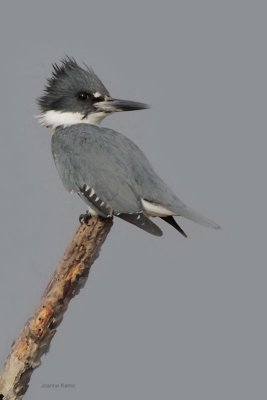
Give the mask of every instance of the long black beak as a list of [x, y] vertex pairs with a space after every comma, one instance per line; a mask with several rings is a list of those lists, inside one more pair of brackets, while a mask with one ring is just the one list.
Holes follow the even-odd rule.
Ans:
[[112, 98], [107, 100], [94, 103], [94, 107], [99, 111], [106, 112], [113, 112], [128, 111], [141, 110], [151, 108], [146, 104], [133, 101], [117, 99]]

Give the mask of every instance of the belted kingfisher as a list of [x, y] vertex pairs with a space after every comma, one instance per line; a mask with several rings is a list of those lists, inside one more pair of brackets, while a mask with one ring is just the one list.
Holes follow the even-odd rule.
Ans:
[[208, 227], [219, 229], [218, 225], [185, 205], [171, 190], [156, 173], [142, 151], [129, 139], [123, 135], [113, 130], [98, 126], [104, 117], [114, 112], [138, 110], [149, 108], [146, 104], [125, 100], [114, 99], [92, 69], [86, 66], [80, 67], [74, 58], [67, 57], [58, 64], [54, 64], [51, 78], [47, 82], [44, 93], [38, 100], [41, 113], [39, 117], [41, 124], [53, 132], [51, 144], [52, 152], [57, 169], [65, 188], [70, 192], [77, 193], [85, 202], [89, 208], [90, 215], [98, 215], [106, 218], [119, 217], [156, 236], [162, 236], [162, 231], [155, 223], [151, 221], [150, 217], [159, 217], [177, 229], [183, 236], [187, 236], [172, 216], [181, 216]]

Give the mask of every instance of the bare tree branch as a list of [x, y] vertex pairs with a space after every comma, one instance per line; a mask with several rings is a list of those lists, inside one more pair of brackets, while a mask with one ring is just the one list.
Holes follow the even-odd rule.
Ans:
[[99, 254], [102, 245], [112, 226], [112, 219], [91, 218], [88, 225], [83, 224], [77, 230], [62, 259], [59, 263], [43, 295], [39, 306], [32, 317], [28, 321], [17, 339], [13, 344], [4, 366], [0, 374], [0, 400], [20, 400], [27, 390], [33, 370], [41, 364], [41, 358], [43, 354], [48, 352], [51, 341], [62, 319], [70, 301], [80, 290], [84, 285], [87, 279], [91, 266]]

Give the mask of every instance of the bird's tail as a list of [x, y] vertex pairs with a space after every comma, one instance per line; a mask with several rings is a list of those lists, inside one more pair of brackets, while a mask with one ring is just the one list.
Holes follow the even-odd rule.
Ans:
[[178, 224], [173, 217], [174, 216], [164, 216], [166, 217], [161, 217], [161, 219], [168, 223], [173, 227], [186, 238], [187, 238], [187, 235], [183, 230]]
[[133, 224], [149, 233], [154, 235], [157, 236], [162, 236], [162, 232], [160, 228], [142, 213], [130, 214], [122, 213], [116, 216], [120, 217], [119, 218], [123, 219], [128, 222]]

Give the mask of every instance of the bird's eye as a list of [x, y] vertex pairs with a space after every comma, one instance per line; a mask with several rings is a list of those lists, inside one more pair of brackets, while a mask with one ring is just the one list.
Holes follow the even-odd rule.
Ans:
[[85, 101], [89, 99], [90, 97], [90, 95], [88, 93], [84, 92], [80, 92], [78, 95], [79, 100]]

